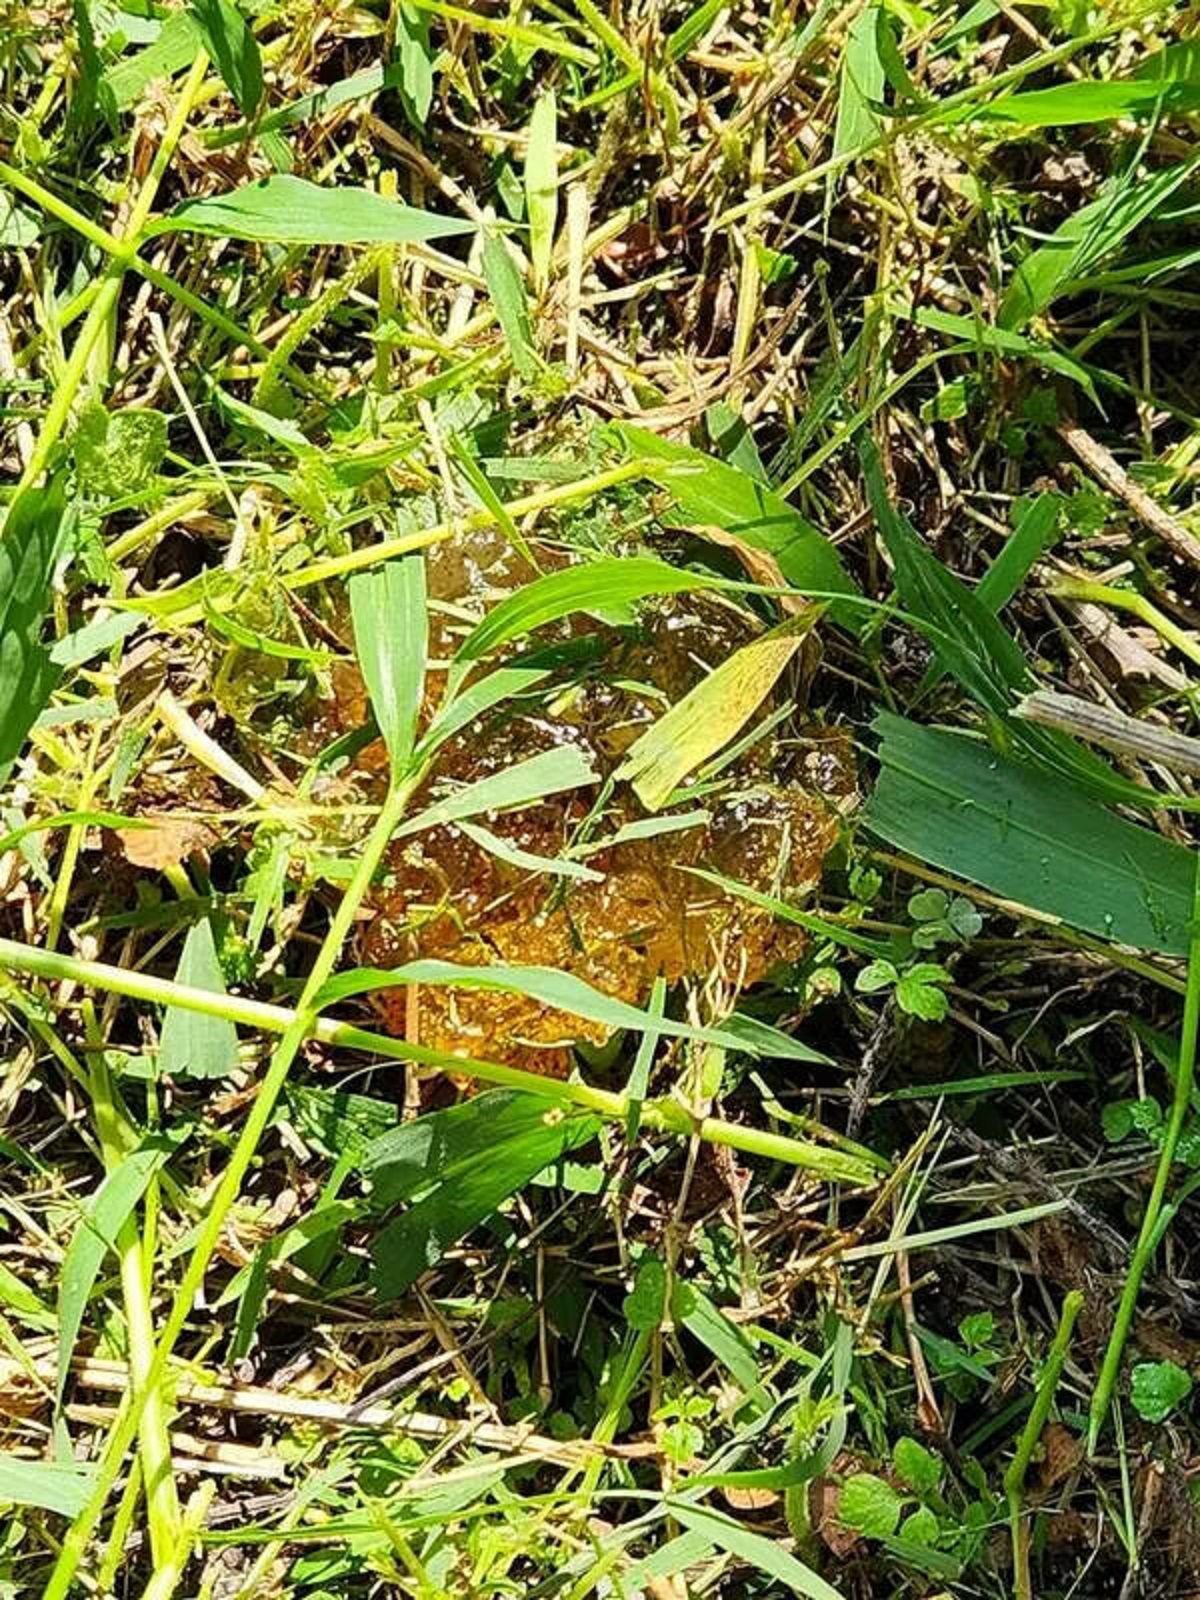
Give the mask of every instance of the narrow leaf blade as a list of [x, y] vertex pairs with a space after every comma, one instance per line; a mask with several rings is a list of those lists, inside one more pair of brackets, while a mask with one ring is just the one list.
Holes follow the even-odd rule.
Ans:
[[60, 1269], [57, 1312], [58, 1326], [58, 1365], [56, 1399], [60, 1403], [70, 1368], [70, 1363], [90, 1293], [106, 1253], [111, 1248], [123, 1223], [132, 1213], [151, 1178], [173, 1152], [181, 1140], [149, 1135], [106, 1177], [87, 1204], [73, 1234]]
[[652, 812], [660, 809], [688, 774], [730, 741], [761, 705], [803, 641], [798, 632], [779, 632], [748, 644], [722, 663], [642, 734], [629, 750], [615, 777], [630, 782], [643, 805]]
[[549, 282], [550, 265], [557, 220], [557, 186], [558, 182], [556, 101], [553, 88], [539, 96], [530, 119], [525, 170], [526, 209], [529, 230], [529, 242], [534, 288], [540, 294]]
[[999, 755], [968, 737], [927, 728], [884, 713], [873, 724], [880, 736], [881, 777], [865, 814], [868, 827], [891, 844], [1010, 900], [1108, 940], [1169, 954], [1187, 954], [1193, 866], [1189, 851], [1152, 831], [1119, 818], [1054, 776]]
[[44, 489], [26, 490], [10, 507], [0, 542], [0, 782], [20, 753], [29, 732], [60, 679], [61, 671], [39, 639], [50, 602], [54, 562], [65, 506], [61, 482], [57, 482]]
[[423, 555], [414, 554], [352, 577], [349, 587], [356, 650], [378, 726], [388, 750], [393, 778], [407, 766], [414, 750], [426, 668], [427, 630], [426, 570]]
[[[159, 1073], [177, 1077], [222, 1078], [235, 1069], [238, 1057], [236, 1027], [228, 1019], [168, 1006], [162, 1026], [158, 1062]], [[221, 995], [226, 991], [209, 920], [203, 919], [192, 926], [187, 935], [175, 977], [175, 982]]]
[[146, 231], [153, 233], [188, 231], [221, 238], [299, 244], [372, 244], [421, 242], [473, 232], [474, 223], [411, 208], [365, 188], [328, 188], [290, 174], [279, 174], [211, 198], [185, 201]]
[[264, 89], [262, 61], [257, 41], [237, 6], [230, 0], [192, 0], [192, 12], [200, 29], [206, 47], [243, 116], [251, 118], [260, 105]]
[[576, 746], [566, 745], [542, 752], [500, 772], [466, 785], [436, 801], [401, 827], [395, 837], [407, 837], [436, 826], [496, 811], [515, 808], [537, 802], [546, 796], [598, 781], [598, 776], [585, 753]]

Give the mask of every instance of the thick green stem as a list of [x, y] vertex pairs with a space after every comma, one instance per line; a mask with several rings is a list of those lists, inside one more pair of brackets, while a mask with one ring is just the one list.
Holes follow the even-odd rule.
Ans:
[[1110, 1406], [1143, 1279], [1161, 1236], [1160, 1224], [1177, 1144], [1189, 1112], [1194, 1079], [1198, 1028], [1200, 1024], [1200, 856], [1198, 852], [1193, 899], [1192, 930], [1179, 1055], [1171, 1111], [1160, 1152], [1155, 1175], [1090, 1408], [1087, 1452], [1094, 1454]]
[[1016, 1452], [1004, 1475], [1004, 1485], [1009, 1509], [1017, 1600], [1033, 1600], [1028, 1555], [1028, 1542], [1023, 1525], [1023, 1496], [1026, 1473], [1048, 1418], [1068, 1352], [1074, 1324], [1084, 1301], [1082, 1293], [1072, 1290], [1064, 1299], [1060, 1321], [1048, 1358], [1039, 1378], [1033, 1406], [1019, 1440]]
[[[185, 986], [169, 980], [40, 949], [0, 937], [0, 970], [27, 973], [52, 981], [69, 981], [164, 1006], [171, 1005], [279, 1035], [292, 1028], [301, 1013], [283, 1007]], [[451, 1071], [476, 1080], [533, 1094], [559, 1105], [570, 1105], [623, 1124], [630, 1110], [626, 1095], [571, 1081], [553, 1079], [492, 1062], [450, 1056], [313, 1013], [304, 1034], [327, 1044]], [[876, 1162], [846, 1151], [710, 1117], [697, 1120], [679, 1101], [657, 1098], [642, 1104], [641, 1126], [683, 1137], [699, 1136], [702, 1140], [809, 1170], [828, 1181], [867, 1185], [880, 1176]]]

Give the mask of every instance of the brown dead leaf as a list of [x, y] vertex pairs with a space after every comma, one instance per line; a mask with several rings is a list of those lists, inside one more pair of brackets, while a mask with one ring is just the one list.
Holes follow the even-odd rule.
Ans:
[[[693, 525], [690, 530], [703, 538], [732, 550], [746, 570], [751, 580], [765, 587], [787, 589], [789, 585], [775, 558], [767, 552], [750, 544], [732, 532], [715, 525]], [[782, 610], [789, 615], [800, 616], [813, 604], [800, 596], [784, 594], [776, 597]]]
[[193, 819], [156, 818], [148, 827], [115, 829], [116, 837], [126, 858], [132, 865], [157, 870], [176, 866], [198, 851], [211, 849], [217, 842], [217, 835], [207, 824]]
[[1039, 1479], [1041, 1489], [1046, 1492], [1062, 1482], [1074, 1472], [1082, 1460], [1084, 1453], [1084, 1442], [1069, 1431], [1063, 1424], [1055, 1422], [1047, 1425], [1041, 1436], [1043, 1456], [1040, 1466]]
[[722, 1496], [730, 1507], [737, 1511], [760, 1511], [768, 1509], [778, 1503], [780, 1497], [774, 1490], [759, 1488], [743, 1488], [730, 1485], [722, 1488]]
[[1094, 1519], [1086, 1518], [1077, 1511], [1067, 1510], [1045, 1519], [1047, 1545], [1054, 1550], [1066, 1550], [1090, 1545], [1094, 1539]]
[[11, 1421], [21, 1418], [35, 1417], [45, 1410], [50, 1402], [50, 1395], [44, 1384], [39, 1382], [18, 1361], [2, 1358], [0, 1362], [0, 1415]]
[[861, 1537], [855, 1530], [846, 1527], [839, 1521], [840, 1486], [830, 1478], [819, 1477], [811, 1484], [809, 1492], [810, 1514], [816, 1530], [825, 1546], [837, 1559], [845, 1559], [858, 1547]]

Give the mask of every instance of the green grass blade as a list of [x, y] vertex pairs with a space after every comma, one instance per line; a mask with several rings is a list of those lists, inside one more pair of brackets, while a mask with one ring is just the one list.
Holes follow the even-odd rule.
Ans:
[[1191, 908], [1191, 852], [1152, 831], [1119, 818], [1053, 775], [993, 753], [987, 746], [963, 736], [929, 729], [885, 713], [873, 724], [880, 737], [881, 774], [864, 816], [868, 827], [890, 843], [1009, 900], [1104, 938], [1143, 949], [1178, 955], [1187, 953]]
[[390, 244], [422, 242], [473, 232], [474, 223], [405, 206], [367, 188], [329, 188], [289, 174], [274, 176], [210, 198], [184, 201], [146, 231], [152, 235], [174, 232], [191, 232], [215, 237], [250, 241], [321, 245]]
[[[690, 447], [667, 441], [643, 428], [628, 424], [616, 424], [613, 429], [632, 453], [646, 462], [646, 474], [671, 495], [686, 525], [699, 527], [716, 526], [773, 557], [787, 581], [800, 590], [854, 594], [858, 591], [832, 544], [784, 499], [734, 467]], [[862, 628], [861, 614], [832, 601], [829, 616], [855, 633]]]
[[529, 230], [529, 245], [534, 289], [537, 294], [544, 292], [549, 280], [551, 258], [557, 222], [557, 191], [558, 181], [556, 97], [551, 88], [538, 97], [529, 124], [525, 176], [526, 213]]
[[572, 1112], [550, 1114], [544, 1102], [527, 1095], [498, 1090], [440, 1112], [432, 1113], [375, 1141], [366, 1164], [381, 1203], [388, 1204], [421, 1193], [402, 1215], [378, 1232], [372, 1246], [375, 1285], [384, 1300], [402, 1294], [454, 1244], [545, 1168], [593, 1139], [601, 1124], [600, 1117]]
[[731, 1517], [691, 1502], [669, 1496], [666, 1502], [671, 1515], [684, 1527], [710, 1541], [715, 1546], [728, 1552], [782, 1586], [786, 1592], [804, 1597], [808, 1600], [844, 1600], [843, 1594], [798, 1560], [778, 1542], [751, 1530]]
[[653, 813], [665, 805], [684, 778], [733, 739], [766, 698], [802, 643], [801, 632], [779, 630], [742, 648], [717, 667], [641, 735], [630, 748], [615, 777], [630, 783], [644, 806]]
[[14, 1506], [38, 1507], [72, 1519], [86, 1506], [94, 1481], [94, 1469], [72, 1462], [47, 1462], [0, 1452], [0, 1500]]
[[520, 807], [539, 802], [547, 796], [599, 781], [587, 755], [576, 746], [562, 746], [542, 752], [503, 771], [466, 785], [430, 805], [398, 829], [396, 838], [408, 837], [433, 827], [495, 811]]
[[253, 117], [261, 102], [264, 90], [263, 65], [257, 41], [237, 6], [230, 0], [191, 0], [191, 9], [199, 28], [203, 42], [244, 117]]
[[415, 745], [425, 676], [427, 637], [426, 569], [423, 554], [416, 553], [350, 578], [349, 589], [356, 651], [378, 727], [388, 751], [393, 779], [409, 765]]
[[61, 677], [61, 670], [41, 642], [42, 625], [50, 605], [53, 568], [64, 512], [64, 498], [61, 482], [44, 489], [26, 490], [9, 508], [0, 540], [0, 782], [7, 774], [24, 745], [26, 737]]
[[525, 288], [515, 264], [503, 239], [490, 233], [483, 244], [483, 269], [490, 295], [516, 371], [521, 377], [530, 378], [537, 368]]
[[470, 663], [547, 623], [578, 612], [590, 614], [655, 596], [722, 587], [721, 580], [686, 571], [650, 557], [606, 558], [549, 573], [518, 590], [490, 610], [468, 636], [455, 659], [460, 663]]
[[59, 1271], [57, 1376], [56, 1399], [61, 1403], [78, 1334], [91, 1291], [105, 1256], [113, 1246], [122, 1225], [132, 1213], [154, 1174], [161, 1168], [181, 1142], [179, 1135], [172, 1139], [157, 1135], [146, 1137], [103, 1181], [87, 1204], [73, 1234]]

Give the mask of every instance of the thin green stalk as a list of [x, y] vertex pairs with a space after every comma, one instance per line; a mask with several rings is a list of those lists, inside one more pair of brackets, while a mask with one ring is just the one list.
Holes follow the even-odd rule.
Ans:
[[45, 187], [36, 179], [0, 160], [0, 182], [23, 194], [48, 214], [63, 222], [82, 237], [109, 255], [118, 255], [121, 250], [121, 241], [114, 235], [95, 223], [83, 213]]
[[1093, 1455], [1109, 1410], [1142, 1281], [1161, 1235], [1160, 1224], [1176, 1148], [1189, 1111], [1194, 1079], [1198, 1028], [1200, 1024], [1200, 853], [1197, 853], [1186, 993], [1172, 1105], [1149, 1199], [1146, 1205], [1139, 1235], [1129, 1266], [1111, 1335], [1089, 1409], [1088, 1454]]
[[[160, 1385], [147, 1395], [140, 1430], [140, 1455], [146, 1495], [151, 1553], [156, 1566], [166, 1562], [177, 1544], [180, 1530], [180, 1510], [172, 1467], [167, 1405]], [[144, 1388], [154, 1352], [153, 1320], [146, 1279], [144, 1251], [134, 1215], [129, 1215], [119, 1229], [114, 1243], [119, 1264], [127, 1331], [130, 1379], [135, 1392]], [[89, 1050], [92, 1105], [106, 1169], [110, 1172], [121, 1164], [125, 1154], [122, 1119], [115, 1103], [94, 1008], [89, 1000], [84, 1007], [85, 1031]]]
[[115, 1589], [118, 1573], [125, 1558], [127, 1541], [132, 1530], [135, 1515], [139, 1505], [142, 1480], [140, 1463], [135, 1459], [128, 1474], [109, 1532], [108, 1542], [96, 1576], [95, 1591], [101, 1595], [107, 1595]]
[[260, 1088], [215, 1192], [145, 1376], [144, 1386], [128, 1398], [111, 1430], [97, 1470], [94, 1491], [68, 1531], [43, 1595], [43, 1600], [64, 1600], [141, 1422], [148, 1396], [161, 1387], [174, 1346], [188, 1319], [229, 1212], [238, 1195], [297, 1054], [316, 1021], [315, 999], [332, 973], [361, 902], [411, 796], [424, 777], [423, 767], [407, 773], [389, 792], [321, 946], [294, 1013], [273, 1052]]
[[207, 70], [208, 58], [201, 50], [184, 84], [169, 123], [132, 210], [126, 235], [111, 260], [102, 284], [77, 335], [72, 350], [44, 418], [39, 435], [15, 491], [14, 499], [39, 481], [66, 426], [98, 340], [116, 306], [126, 271], [135, 252], [156, 196], [159, 185], [184, 130], [193, 101]]
[[1126, 611], [1151, 628], [1167, 643], [1177, 649], [1194, 663], [1200, 664], [1200, 644], [1193, 635], [1180, 628], [1142, 594], [1096, 581], [1065, 578], [1056, 580], [1045, 591], [1052, 597], [1092, 603]]
[[[126, 270], [135, 270], [151, 284], [233, 341], [235, 348], [243, 347], [256, 357], [268, 359], [272, 349], [219, 308], [210, 304], [174, 277], [145, 260], [136, 250], [130, 254], [128, 244], [100, 226], [33, 178], [0, 161], [0, 182], [21, 193], [112, 258], [123, 257]], [[86, 287], [65, 307], [59, 318], [60, 326], [65, 327], [93, 305], [104, 284], [102, 280]], [[303, 373], [287, 368], [288, 378], [310, 396], [318, 393], [317, 386]]]
[[[415, 533], [377, 542], [359, 549], [312, 563], [283, 578], [286, 588], [294, 590], [385, 562], [392, 558], [461, 534], [494, 525], [497, 519], [493, 511], [483, 508], [453, 522], [443, 523]], [[645, 475], [648, 467], [656, 467], [660, 464], [633, 460], [588, 477], [508, 501], [504, 508], [513, 520], [592, 496]], [[178, 624], [191, 613], [181, 612], [175, 619]]]
[[[89, 961], [0, 938], [0, 970], [30, 974], [54, 982], [71, 982], [139, 1000], [225, 1018], [237, 1024], [284, 1035], [302, 1014], [289, 1008], [195, 988], [102, 963]], [[304, 1035], [336, 1047], [358, 1050], [394, 1060], [446, 1068], [464, 1076], [533, 1094], [560, 1105], [567, 1104], [623, 1124], [630, 1110], [628, 1096], [577, 1082], [549, 1079], [527, 1071], [476, 1059], [454, 1057], [313, 1013]], [[874, 1163], [849, 1152], [710, 1117], [697, 1120], [680, 1102], [665, 1098], [642, 1103], [641, 1126], [683, 1137], [692, 1137], [809, 1170], [831, 1182], [872, 1183], [879, 1177]]]
[[1074, 1325], [1085, 1298], [1080, 1291], [1072, 1291], [1064, 1298], [1059, 1325], [1044, 1367], [1038, 1381], [1034, 1403], [1021, 1434], [1014, 1457], [1005, 1472], [1003, 1481], [1009, 1509], [1017, 1600], [1033, 1600], [1028, 1557], [1028, 1543], [1023, 1526], [1023, 1500], [1025, 1477], [1050, 1412], [1068, 1352]]
[[393, 246], [385, 246], [365, 253], [352, 263], [347, 272], [326, 287], [313, 303], [303, 310], [283, 333], [268, 357], [256, 382], [252, 395], [252, 403], [261, 408], [270, 404], [279, 386], [283, 372], [296, 350], [354, 291], [366, 279], [391, 262]]
[[[590, 1442], [599, 1448], [587, 1465], [578, 1492], [578, 1499], [584, 1503], [591, 1500], [607, 1460], [603, 1448], [612, 1443], [616, 1436], [622, 1413], [632, 1395], [650, 1352], [654, 1330], [640, 1328], [631, 1334], [619, 1375], [615, 1379], [610, 1399], [604, 1413], [592, 1432]], [[576, 1469], [572, 1469], [560, 1489], [564, 1489]]]

